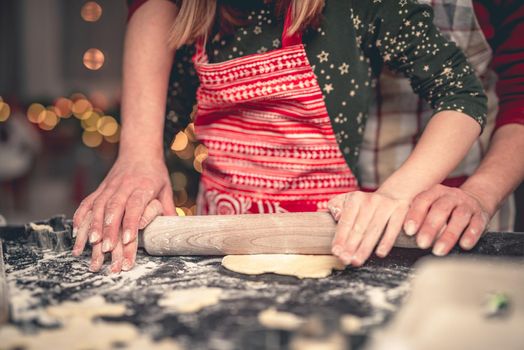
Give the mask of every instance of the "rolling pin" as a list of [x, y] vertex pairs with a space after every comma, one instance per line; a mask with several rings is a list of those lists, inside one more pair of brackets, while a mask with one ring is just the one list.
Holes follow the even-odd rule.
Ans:
[[[331, 254], [331, 242], [335, 232], [336, 224], [329, 212], [310, 212], [308, 213], [251, 214], [243, 215], [170, 216], [158, 217], [142, 231], [139, 244], [151, 255], [217, 255], [240, 254]], [[415, 238], [401, 233], [395, 243], [395, 247], [416, 248]]]

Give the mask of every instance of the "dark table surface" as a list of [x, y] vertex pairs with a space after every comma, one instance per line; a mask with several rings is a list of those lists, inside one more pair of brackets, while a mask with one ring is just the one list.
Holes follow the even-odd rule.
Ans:
[[[131, 312], [123, 317], [110, 319], [115, 322], [131, 322], [155, 339], [171, 337], [191, 349], [286, 349], [292, 336], [291, 332], [266, 329], [257, 321], [257, 313], [272, 306], [301, 316], [320, 320], [327, 330], [338, 330], [340, 316], [349, 314], [362, 317], [363, 331], [346, 337], [352, 348], [361, 348], [371, 331], [383, 327], [399, 308], [410, 289], [410, 280], [416, 272], [416, 263], [421, 259], [431, 259], [429, 252], [409, 249], [396, 249], [385, 259], [373, 257], [362, 268], [348, 268], [323, 279], [305, 279], [269, 274], [258, 276], [247, 276], [231, 272], [220, 266], [221, 257], [152, 257], [139, 250], [136, 267], [130, 272], [118, 274], [88, 272], [89, 252], [78, 258], [72, 257], [67, 248], [71, 245], [70, 222], [58, 217], [45, 222], [54, 228], [54, 235], [43, 240], [28, 227], [0, 227], [0, 237], [3, 242], [11, 311], [9, 323], [29, 332], [48, 327], [39, 320], [38, 312], [49, 305], [71, 300], [80, 301], [94, 295], [103, 295], [108, 302], [124, 303]], [[167, 291], [203, 286], [224, 288], [226, 294], [219, 304], [208, 307], [195, 314], [178, 314], [166, 311], [156, 303]], [[524, 257], [524, 233], [487, 233], [470, 253], [455, 249], [451, 255], [467, 255], [479, 258], [483, 256]]]

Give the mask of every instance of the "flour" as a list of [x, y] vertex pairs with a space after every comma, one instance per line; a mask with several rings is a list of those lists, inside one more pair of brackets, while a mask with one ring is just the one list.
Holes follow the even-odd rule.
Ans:
[[159, 300], [158, 305], [167, 309], [180, 313], [192, 313], [197, 312], [204, 308], [218, 303], [223, 293], [222, 289], [218, 288], [212, 288], [205, 287], [201, 288], [195, 288], [176, 290], [169, 292]]

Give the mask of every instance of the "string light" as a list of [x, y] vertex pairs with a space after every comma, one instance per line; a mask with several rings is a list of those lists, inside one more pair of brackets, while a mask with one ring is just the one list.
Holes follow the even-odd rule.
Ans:
[[87, 22], [95, 22], [99, 20], [102, 14], [102, 8], [99, 4], [94, 1], [89, 1], [82, 6], [81, 11], [81, 17]]
[[171, 145], [171, 149], [176, 152], [178, 152], [182, 151], [187, 147], [188, 143], [188, 139], [187, 135], [183, 132], [182, 131], [178, 133], [177, 133]]
[[181, 172], [175, 172], [171, 174], [172, 184], [173, 182], [173, 188], [175, 191], [179, 191], [184, 189], [186, 187], [187, 183], [187, 178], [185, 174]]
[[55, 127], [59, 122], [59, 118], [55, 112], [50, 109], [46, 109], [40, 113], [39, 118], [42, 121], [37, 125], [42, 129], [48, 131], [53, 130]]
[[194, 148], [195, 148], [193, 144], [187, 144], [187, 146], [181, 151], [179, 151], [175, 152], [178, 157], [184, 160], [191, 160], [189, 159], [193, 158]]
[[104, 136], [104, 138], [107, 142], [112, 143], [118, 143], [120, 139], [120, 127], [118, 127], [116, 132], [113, 135], [109, 136]]
[[192, 142], [196, 142], [197, 141], [195, 133], [195, 130], [194, 123], [190, 123], [185, 129], [184, 132], [188, 138], [188, 140]]
[[105, 59], [103, 52], [101, 50], [94, 48], [90, 48], [84, 53], [83, 58], [83, 63], [85, 67], [91, 70], [97, 70], [101, 68], [103, 66]]
[[110, 136], [114, 135], [118, 130], [118, 124], [116, 120], [111, 116], [106, 115], [97, 120], [96, 128], [101, 135], [109, 137]]
[[38, 103], [34, 103], [29, 106], [26, 114], [30, 122], [37, 124], [41, 123], [45, 118], [45, 114], [41, 113], [45, 111], [45, 107], [42, 105]]
[[181, 206], [185, 204], [188, 200], [189, 199], [187, 191], [184, 189], [180, 189], [182, 190], [176, 191], [174, 193], [174, 202], [176, 206]]
[[93, 108], [92, 105], [87, 99], [83, 98], [78, 98], [80, 99], [75, 100], [72, 106], [72, 111], [75, 117], [82, 120], [83, 119], [87, 119], [89, 116], [88, 112], [92, 111]]
[[178, 216], [186, 216], [186, 215], [183, 209], [179, 207], [176, 207], [176, 212]]
[[55, 101], [54, 105], [56, 114], [60, 117], [63, 118], [68, 118], [71, 116], [73, 103], [71, 100], [64, 97], [60, 97]]
[[11, 110], [9, 105], [0, 98], [0, 122], [5, 122], [10, 116]]
[[82, 134], [82, 140], [85, 145], [92, 148], [98, 147], [102, 142], [104, 137], [97, 132], [85, 131]]
[[92, 132], [97, 131], [97, 125], [100, 118], [100, 116], [97, 112], [93, 111], [90, 111], [83, 114], [83, 119], [81, 120], [81, 124], [82, 128], [86, 131]]

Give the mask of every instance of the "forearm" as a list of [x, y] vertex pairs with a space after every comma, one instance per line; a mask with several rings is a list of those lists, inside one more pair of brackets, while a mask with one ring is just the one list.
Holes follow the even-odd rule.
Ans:
[[379, 188], [379, 192], [410, 200], [419, 193], [444, 180], [449, 173], [455, 168], [467, 153], [480, 132], [480, 126], [474, 119], [464, 114], [453, 111], [442, 111], [434, 116], [430, 121], [415, 148], [404, 164], [387, 179]]
[[475, 172], [461, 187], [463, 190], [476, 197], [490, 215], [494, 214], [503, 200], [517, 187], [524, 178], [524, 158], [522, 155], [524, 148], [524, 125], [516, 124], [508, 124], [498, 129], [495, 133], [491, 142], [488, 152], [481, 163], [479, 167]]
[[162, 157], [162, 137], [164, 121], [167, 87], [174, 51], [168, 47], [167, 37], [175, 16], [175, 7], [172, 2], [163, 0], [150, 0], [138, 9], [129, 21], [124, 46], [122, 101], [122, 129], [119, 156], [124, 157], [134, 156], [151, 158]]

